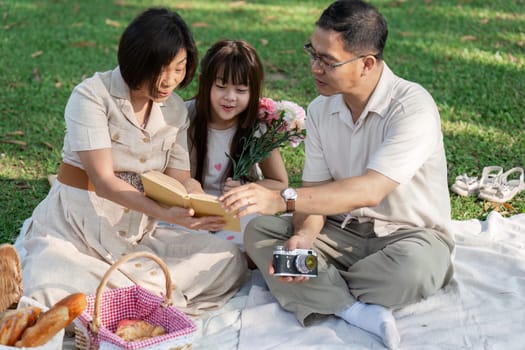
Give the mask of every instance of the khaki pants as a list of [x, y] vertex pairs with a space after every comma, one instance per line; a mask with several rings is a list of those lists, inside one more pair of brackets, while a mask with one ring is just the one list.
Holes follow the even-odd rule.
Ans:
[[318, 256], [318, 277], [311, 278], [305, 283], [282, 283], [276, 277], [268, 274], [268, 267], [275, 246], [280, 245], [292, 235], [293, 231], [291, 217], [287, 216], [279, 217], [264, 216], [253, 219], [247, 226], [244, 237], [245, 249], [261, 271], [270, 290], [284, 309], [295, 313], [298, 320], [304, 326], [317, 318], [336, 313], [358, 301], [377, 304], [389, 307], [396, 307], [420, 300], [434, 293], [449, 282], [453, 273], [450, 254], [454, 244], [452, 239], [429, 229], [403, 229], [385, 237], [377, 237], [373, 230], [373, 223], [360, 223], [351, 220], [345, 229], [341, 229], [339, 222], [328, 219], [321, 233], [313, 244]]

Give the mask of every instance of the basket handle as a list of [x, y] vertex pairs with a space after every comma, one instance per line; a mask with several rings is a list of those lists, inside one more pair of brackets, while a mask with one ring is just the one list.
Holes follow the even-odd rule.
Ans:
[[155, 255], [155, 254], [143, 251], [144, 252], [136, 252], [125, 255], [118, 259], [104, 275], [97, 289], [94, 306], [94, 313], [92, 322], [90, 324], [90, 330], [95, 334], [97, 334], [100, 327], [100, 321], [99, 317], [100, 309], [100, 301], [102, 293], [108, 281], [111, 274], [122, 264], [130, 260], [141, 257], [149, 258], [155, 261], [160, 266], [164, 273], [166, 282], [166, 295], [162, 306], [170, 306], [172, 302], [171, 299], [172, 287], [171, 277], [168, 268], [162, 259]]

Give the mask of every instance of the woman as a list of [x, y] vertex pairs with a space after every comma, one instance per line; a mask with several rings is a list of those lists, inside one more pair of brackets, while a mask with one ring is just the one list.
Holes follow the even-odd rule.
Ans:
[[[187, 313], [197, 314], [206, 309], [220, 306], [234, 294], [242, 282], [246, 267], [241, 253], [233, 244], [217, 239], [203, 240], [199, 236], [184, 234], [176, 230], [157, 226], [159, 220], [195, 229], [220, 230], [224, 224], [221, 218], [213, 217], [195, 218], [191, 209], [163, 207], [143, 195], [140, 174], [149, 170], [161, 171], [183, 183], [188, 192], [203, 192], [200, 184], [190, 176], [186, 134], [187, 124], [187, 111], [181, 98], [173, 92], [176, 87], [183, 88], [192, 80], [197, 64], [197, 50], [191, 33], [181, 17], [166, 9], [151, 8], [134, 19], [124, 32], [119, 43], [117, 69], [97, 74], [78, 85], [70, 97], [65, 110], [66, 130], [62, 160], [56, 184], [34, 211], [25, 238], [24, 248], [27, 252], [23, 259], [24, 293], [50, 306], [73, 291], [94, 294], [104, 273], [121, 256], [138, 250], [156, 253], [168, 265], [176, 288], [173, 293], [174, 305]], [[159, 293], [164, 291], [164, 275], [153, 261], [135, 260], [123, 265], [110, 279], [110, 287], [123, 287], [134, 283]]]

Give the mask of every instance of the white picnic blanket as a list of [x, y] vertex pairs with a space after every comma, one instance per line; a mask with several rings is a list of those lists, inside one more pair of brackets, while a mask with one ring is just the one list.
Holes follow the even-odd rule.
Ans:
[[[400, 349], [503, 349], [508, 350], [525, 348], [525, 213], [505, 219], [498, 212], [491, 212], [486, 221], [481, 222], [477, 220], [455, 221], [453, 226], [457, 244], [455, 259], [455, 277], [447, 287], [425, 300], [394, 311], [401, 338]], [[383, 349], [379, 339], [334, 317], [324, 321], [312, 327], [302, 328], [291, 315], [280, 308], [265, 287], [254, 284], [250, 291], [245, 308], [242, 312], [239, 345], [239, 350], [278, 349], [298, 348], [303, 349]]]
[[[504, 219], [498, 212], [491, 212], [486, 221], [471, 220], [463, 221], [454, 221], [453, 226], [457, 244], [455, 258], [455, 277], [447, 287], [425, 300], [394, 311], [401, 338], [400, 350], [415, 349], [451, 349], [520, 350], [525, 348], [525, 213]], [[207, 314], [196, 320], [198, 328], [193, 345], [194, 350], [211, 349], [261, 350], [266, 349], [384, 349], [379, 339], [334, 317], [307, 328], [300, 327], [292, 314], [282, 310], [268, 291], [258, 271], [254, 271], [240, 292], [221, 309]], [[72, 344], [66, 339], [65, 344]]]

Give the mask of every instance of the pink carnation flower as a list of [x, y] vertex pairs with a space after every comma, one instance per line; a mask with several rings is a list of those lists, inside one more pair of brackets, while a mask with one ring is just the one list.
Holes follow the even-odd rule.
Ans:
[[259, 103], [259, 107], [258, 118], [265, 121], [266, 122], [271, 122], [271, 121], [279, 118], [279, 115], [277, 110], [275, 101], [270, 98], [264, 97], [260, 99]]

